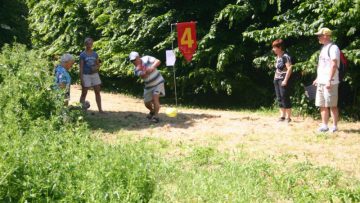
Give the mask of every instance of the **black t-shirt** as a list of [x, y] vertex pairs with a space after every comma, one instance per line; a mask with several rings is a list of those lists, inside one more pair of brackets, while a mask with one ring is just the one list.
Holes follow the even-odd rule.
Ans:
[[285, 52], [281, 57], [276, 57], [275, 69], [275, 73], [274, 80], [283, 79], [284, 79], [287, 71], [286, 63], [288, 63], [292, 64], [292, 60], [290, 55], [289, 54]]

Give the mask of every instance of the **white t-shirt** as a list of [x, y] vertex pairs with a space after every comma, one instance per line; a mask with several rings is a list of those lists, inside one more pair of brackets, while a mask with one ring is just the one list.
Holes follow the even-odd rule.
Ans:
[[[156, 86], [162, 83], [164, 83], [164, 79], [161, 74], [156, 68], [153, 72], [151, 72], [149, 76], [145, 78], [143, 78], [143, 80], [145, 84], [145, 89], [148, 89]], [[146, 67], [144, 68], [148, 68], [150, 67], [154, 64], [157, 59], [151, 56], [143, 56], [142, 58], [141, 56], [142, 65]], [[137, 70], [137, 69], [134, 65], [135, 73], [138, 76], [140, 76], [142, 71]]]
[[317, 70], [317, 83], [322, 84], [327, 84], [328, 81], [330, 77], [331, 67], [331, 61], [335, 59], [337, 60], [337, 67], [334, 75], [331, 81], [331, 84], [338, 84], [339, 82], [339, 73], [338, 69], [340, 62], [340, 51], [337, 45], [330, 43], [328, 44], [323, 46], [320, 53], [318, 65]]

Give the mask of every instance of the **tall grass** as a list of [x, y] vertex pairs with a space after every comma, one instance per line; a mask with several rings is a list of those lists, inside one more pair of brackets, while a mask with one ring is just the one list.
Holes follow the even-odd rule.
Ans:
[[154, 197], [151, 202], [360, 202], [360, 181], [351, 179], [340, 172], [332, 168], [315, 166], [310, 163], [303, 163], [291, 164], [284, 160], [283, 164], [271, 158], [265, 159], [252, 159], [251, 155], [240, 152], [230, 154], [218, 151], [210, 147], [196, 147], [190, 154], [182, 158], [170, 160], [173, 164], [172, 167], [168, 167], [167, 176], [164, 176]]
[[146, 147], [142, 144], [136, 144], [121, 146], [107, 146], [99, 142], [86, 138], [85, 133], [75, 133], [70, 131], [75, 130], [81, 130], [80, 128], [68, 130], [52, 131], [37, 128], [35, 136], [27, 135], [23, 139], [12, 135], [11, 140], [3, 136], [1, 138], [1, 167], [0, 194], [1, 200], [8, 202], [29, 201], [50, 201], [59, 200], [67, 202], [81, 201], [88, 202], [115, 202], [124, 201], [128, 202], [141, 201], [146, 201], [150, 199], [154, 189], [155, 182], [153, 177], [155, 164], [155, 160], [152, 155], [146, 152]]

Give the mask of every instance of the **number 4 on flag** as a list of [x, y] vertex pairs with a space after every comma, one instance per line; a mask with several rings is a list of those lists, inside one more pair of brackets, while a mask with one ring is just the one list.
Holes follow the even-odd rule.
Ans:
[[192, 48], [193, 44], [194, 44], [194, 40], [192, 39], [191, 30], [192, 32], [191, 28], [187, 27], [187, 29], [186, 27], [181, 38], [181, 45], [186, 45], [189, 47], [187, 48]]
[[196, 33], [196, 23], [194, 22], [184, 22], [182, 23], [177, 23], [178, 43], [178, 45], [179, 49], [187, 61], [190, 62], [197, 48]]

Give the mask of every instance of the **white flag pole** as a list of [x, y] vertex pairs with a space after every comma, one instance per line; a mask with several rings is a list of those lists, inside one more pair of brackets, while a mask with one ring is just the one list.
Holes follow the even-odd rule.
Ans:
[[[173, 74], [174, 82], [175, 98], [175, 104], [177, 107], [177, 93], [176, 78], [175, 68], [175, 64], [174, 62], [173, 69]], [[173, 23], [172, 25], [171, 23], [171, 35], [173, 32], [173, 26], [176, 26], [177, 23]], [[172, 50], [174, 53], [174, 40], [172, 40]]]

